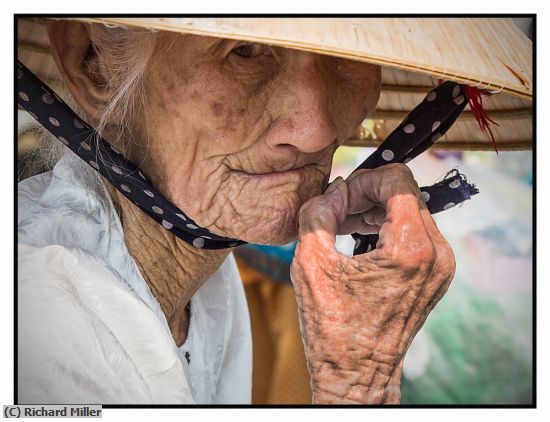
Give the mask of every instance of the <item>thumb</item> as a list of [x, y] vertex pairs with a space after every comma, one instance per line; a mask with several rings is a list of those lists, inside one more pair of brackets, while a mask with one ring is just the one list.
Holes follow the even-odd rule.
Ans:
[[300, 208], [299, 223], [299, 234], [300, 238], [308, 234], [317, 234], [333, 242], [340, 226], [344, 221], [347, 215], [348, 201], [348, 192], [347, 185], [343, 178], [338, 177], [330, 184], [324, 194], [310, 199]]

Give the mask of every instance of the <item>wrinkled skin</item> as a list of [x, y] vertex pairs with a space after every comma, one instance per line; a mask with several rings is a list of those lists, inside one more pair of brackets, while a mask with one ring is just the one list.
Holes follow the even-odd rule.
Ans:
[[[215, 233], [256, 243], [283, 244], [300, 236], [291, 271], [298, 302], [300, 321], [316, 403], [398, 403], [402, 363], [407, 348], [426, 317], [446, 289], [454, 271], [454, 256], [430, 217], [408, 168], [402, 165], [386, 166], [378, 170], [357, 172], [332, 191], [322, 194], [326, 187], [335, 150], [375, 107], [380, 91], [380, 68], [373, 65], [286, 49], [213, 38], [162, 33], [145, 75], [146, 113], [130, 126], [134, 141], [129, 147], [130, 158], [146, 172], [155, 187], [199, 224]], [[122, 221], [126, 244], [166, 316], [176, 344], [181, 345], [187, 336], [188, 317], [185, 308], [193, 294], [224, 260], [228, 252], [197, 250], [157, 225], [121, 195], [110, 190]], [[54, 56], [73, 97], [93, 123], [104, 105], [103, 81], [109, 80], [109, 71], [99, 57], [91, 56], [88, 29], [78, 22], [50, 22], [49, 33]], [[339, 254], [334, 247], [335, 233], [380, 232], [380, 249], [352, 259]], [[86, 72], [87, 66], [98, 70], [93, 75]]]
[[[430, 312], [446, 291], [454, 274], [455, 266], [452, 250], [439, 232], [425, 204], [409, 169], [405, 165], [395, 164], [374, 170], [361, 170], [351, 175], [347, 181], [339, 180], [333, 182], [325, 194], [310, 200], [301, 208], [299, 241], [291, 269], [291, 273], [300, 311], [300, 322], [312, 384], [314, 403], [399, 403], [403, 359], [408, 347]], [[375, 250], [352, 258], [341, 254], [335, 248], [335, 235], [352, 232], [370, 233], [379, 232], [380, 238]]]
[[148, 151], [134, 148], [134, 159], [143, 163], [156, 186], [163, 187], [165, 195], [202, 226], [216, 233], [253, 242], [273, 244], [283, 244], [296, 238], [298, 210], [306, 200], [321, 193], [327, 184], [334, 152], [337, 146], [353, 133], [369, 111], [374, 109], [379, 96], [380, 68], [373, 65], [289, 50], [214, 38], [167, 34], [161, 41], [162, 48], [154, 55], [147, 77], [148, 92], [148, 128], [149, 140]]

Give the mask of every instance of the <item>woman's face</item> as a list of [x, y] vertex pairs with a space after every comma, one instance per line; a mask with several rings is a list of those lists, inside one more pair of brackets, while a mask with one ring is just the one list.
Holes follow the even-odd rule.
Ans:
[[281, 48], [201, 36], [162, 34], [159, 47], [153, 55], [146, 76], [146, 116], [138, 122], [138, 142], [131, 147], [131, 160], [140, 164], [156, 188], [200, 225], [217, 234], [257, 243], [282, 244], [293, 240], [297, 234], [298, 212], [303, 202], [323, 191], [327, 184], [335, 149], [352, 134], [378, 101], [380, 85], [380, 68], [374, 65]]

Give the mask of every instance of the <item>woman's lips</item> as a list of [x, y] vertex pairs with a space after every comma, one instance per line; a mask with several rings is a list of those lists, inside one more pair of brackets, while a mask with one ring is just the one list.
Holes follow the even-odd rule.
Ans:
[[295, 169], [280, 172], [260, 173], [262, 174], [249, 173], [242, 171], [235, 171], [238, 175], [246, 180], [255, 180], [264, 182], [275, 183], [289, 183], [291, 182], [302, 183], [305, 181], [307, 164], [306, 166]]

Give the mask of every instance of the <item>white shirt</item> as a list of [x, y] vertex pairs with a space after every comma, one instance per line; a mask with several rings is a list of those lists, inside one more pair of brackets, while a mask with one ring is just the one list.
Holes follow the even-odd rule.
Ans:
[[252, 352], [250, 323], [246, 299], [234, 258], [231, 253], [223, 264], [192, 297], [189, 332], [185, 343], [178, 349], [172, 337], [165, 317], [124, 243], [121, 224], [101, 178], [72, 153], [67, 153], [51, 171], [25, 180], [18, 185], [18, 398], [20, 403], [186, 403], [190, 404], [251, 403]]

